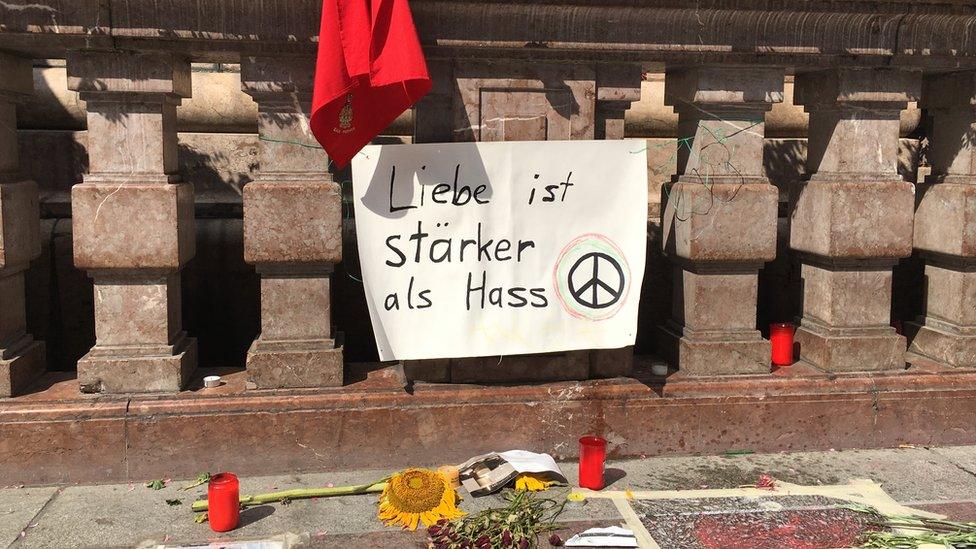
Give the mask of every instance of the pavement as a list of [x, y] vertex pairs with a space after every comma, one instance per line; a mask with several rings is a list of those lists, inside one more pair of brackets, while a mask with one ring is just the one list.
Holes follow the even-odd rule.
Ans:
[[[241, 526], [230, 534], [215, 535], [206, 524], [196, 524], [189, 505], [196, 499], [205, 497], [205, 485], [184, 492], [178, 489], [193, 479], [170, 479], [165, 489], [153, 491], [143, 483], [104, 485], [26, 486], [0, 487], [0, 545], [18, 549], [80, 547], [152, 547], [160, 544], [171, 546], [268, 539], [282, 540], [284, 546], [397, 548], [425, 546], [422, 534], [384, 528], [376, 519], [376, 495], [351, 496], [255, 506], [242, 511]], [[914, 508], [945, 514], [956, 520], [976, 521], [976, 446], [958, 447], [907, 447], [895, 449], [756, 454], [738, 452], [720, 456], [660, 457], [608, 462], [607, 467], [608, 490], [645, 490], [727, 488], [753, 484], [765, 473], [779, 480], [802, 485], [846, 484], [850, 479], [872, 479], [897, 501]], [[371, 483], [393, 471], [366, 470], [309, 474], [241, 478], [241, 493], [253, 493], [301, 487]], [[611, 501], [594, 499], [568, 505], [560, 518], [564, 538], [589, 526], [620, 524], [620, 516]], [[465, 498], [461, 508], [469, 512], [499, 504], [495, 495], [481, 498]], [[561, 463], [562, 470], [570, 480], [576, 479], [576, 463]], [[562, 498], [568, 489], [549, 491], [550, 497]], [[165, 500], [181, 500], [179, 505], [169, 505]], [[436, 466], [437, 462], [417, 465]]]

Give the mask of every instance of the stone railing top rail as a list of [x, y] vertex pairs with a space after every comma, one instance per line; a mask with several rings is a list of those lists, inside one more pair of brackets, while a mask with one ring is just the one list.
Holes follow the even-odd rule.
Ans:
[[[661, 63], [766, 63], [798, 68], [837, 65], [893, 65], [945, 70], [976, 68], [976, 2], [969, 0], [804, 1], [800, 0], [700, 0], [691, 6], [684, 0], [535, 0], [413, 0], [411, 4], [423, 44], [432, 57], [451, 56], [639, 62], [650, 68]], [[30, 57], [62, 57], [67, 49], [156, 49], [182, 51], [201, 61], [235, 61], [242, 55], [269, 54], [311, 54], [317, 41], [321, 0], [167, 0], [5, 0], [0, 3], [0, 48]]]

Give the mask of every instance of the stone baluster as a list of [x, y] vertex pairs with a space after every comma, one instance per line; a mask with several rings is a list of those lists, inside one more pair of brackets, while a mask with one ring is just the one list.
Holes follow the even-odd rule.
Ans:
[[892, 268], [898, 259], [911, 255], [912, 245], [914, 187], [898, 175], [899, 112], [919, 96], [920, 76], [904, 70], [886, 69], [838, 69], [799, 74], [796, 79], [795, 103], [802, 104], [810, 115], [806, 180], [798, 187], [792, 204], [790, 245], [800, 258], [803, 287], [803, 315], [796, 333], [801, 359], [825, 370], [841, 371], [896, 369], [905, 367], [905, 339], [890, 326]]
[[[634, 102], [640, 101], [642, 74], [639, 65], [627, 64], [600, 64], [597, 69], [597, 82], [595, 121], [595, 138], [600, 139], [621, 139], [625, 137], [624, 125], [626, 112]], [[633, 345], [618, 349], [599, 349], [590, 351], [590, 365], [589, 378], [628, 376], [633, 372], [634, 350]], [[643, 145], [634, 148], [640, 149]]]
[[311, 94], [313, 88], [314, 60], [307, 58], [275, 57], [252, 57], [242, 60], [242, 87], [257, 104], [259, 109], [260, 169], [256, 179], [244, 186], [244, 252], [246, 261], [254, 265], [261, 276], [261, 333], [246, 355], [249, 380], [260, 388], [341, 386], [343, 382], [343, 350], [336, 346], [332, 331], [330, 282], [333, 266], [342, 259], [342, 209], [340, 188], [328, 171], [329, 158], [318, 145], [309, 128]]
[[928, 76], [923, 83], [922, 106], [928, 110], [932, 123], [928, 149], [932, 172], [917, 189], [914, 235], [914, 246], [925, 260], [926, 296], [926, 310], [916, 323], [906, 323], [906, 334], [911, 342], [910, 351], [950, 366], [976, 368], [976, 71]]
[[89, 170], [82, 183], [71, 188], [74, 266], [87, 271], [94, 283], [96, 345], [78, 362], [78, 378], [82, 392], [124, 393], [178, 391], [185, 386], [196, 366], [197, 344], [182, 330], [180, 269], [195, 255], [193, 185], [179, 181], [177, 156], [176, 109], [183, 97], [190, 97], [190, 66], [187, 60], [172, 54], [70, 51], [67, 62], [69, 88], [78, 91], [87, 105]]
[[782, 101], [784, 77], [783, 69], [751, 67], [699, 67], [666, 72], [665, 101], [679, 114], [677, 173], [672, 182], [664, 186], [662, 221], [664, 250], [674, 264], [673, 318], [661, 329], [663, 354], [685, 375], [710, 375], [764, 373], [770, 370], [770, 345], [756, 328], [758, 270], [775, 257], [778, 191], [763, 174], [764, 117], [774, 102]]
[[625, 135], [625, 114], [634, 102], [640, 101], [642, 75], [639, 65], [619, 64], [599, 65], [597, 72], [597, 85], [595, 135], [596, 139], [623, 139]]
[[43, 343], [34, 340], [26, 330], [25, 273], [30, 261], [40, 255], [38, 190], [35, 183], [24, 178], [20, 170], [16, 118], [16, 103], [31, 95], [33, 85], [30, 60], [0, 53], [0, 397], [9, 397], [22, 392], [45, 368], [45, 349]]

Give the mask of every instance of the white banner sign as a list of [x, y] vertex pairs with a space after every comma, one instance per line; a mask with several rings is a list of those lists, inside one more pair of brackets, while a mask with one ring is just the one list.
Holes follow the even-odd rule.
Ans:
[[381, 360], [392, 360], [505, 355], [597, 348], [617, 348], [634, 344], [646, 245], [647, 177], [645, 145], [642, 141], [546, 141], [368, 146], [353, 159], [355, 218], [365, 292]]

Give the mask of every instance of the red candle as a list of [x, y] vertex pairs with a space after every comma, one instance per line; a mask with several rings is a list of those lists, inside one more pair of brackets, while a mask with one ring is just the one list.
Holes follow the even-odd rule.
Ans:
[[238, 478], [232, 473], [225, 472], [212, 476], [208, 485], [208, 521], [212, 530], [216, 532], [225, 532], [235, 529], [239, 522], [240, 511], [239, 488]]
[[594, 490], [601, 490], [604, 486], [604, 473], [606, 450], [606, 440], [597, 436], [585, 436], [579, 439], [580, 445], [579, 485], [584, 488], [588, 488]]
[[785, 366], [793, 363], [793, 349], [794, 327], [791, 323], [772, 323], [770, 327], [771, 355], [772, 363], [778, 366]]

